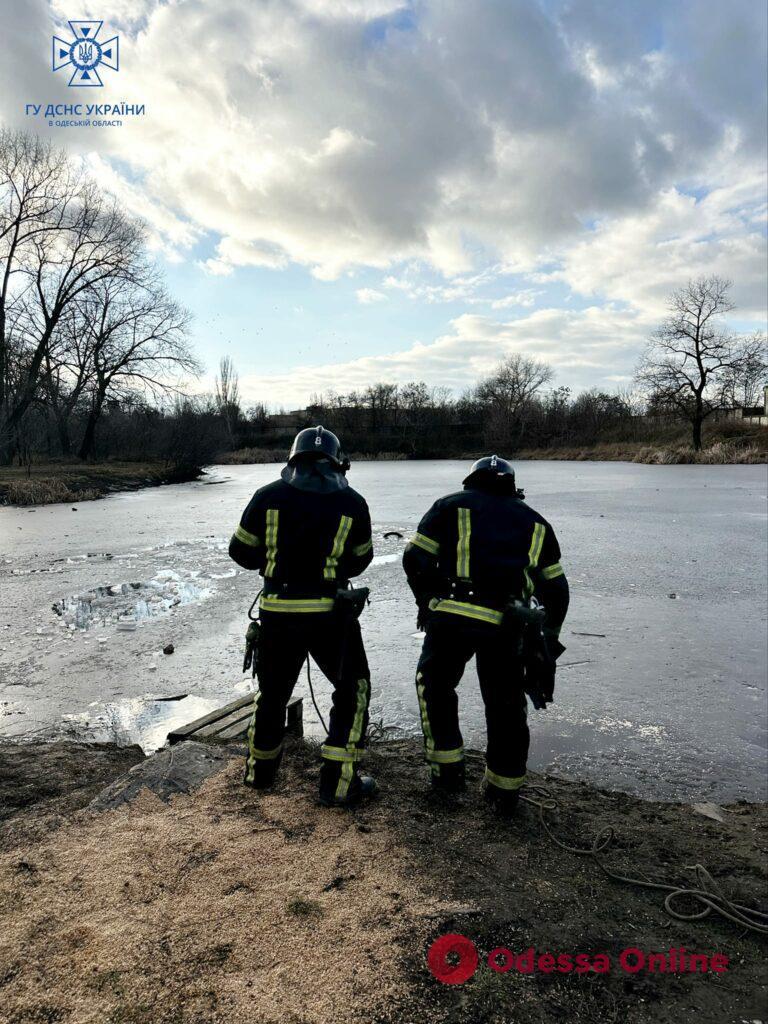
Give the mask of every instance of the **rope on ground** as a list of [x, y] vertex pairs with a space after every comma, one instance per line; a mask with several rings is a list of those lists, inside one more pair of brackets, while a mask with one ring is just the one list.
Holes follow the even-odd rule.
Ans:
[[[539, 785], [527, 785], [520, 794], [520, 799], [537, 808], [540, 823], [548, 836], [556, 846], [571, 854], [591, 857], [610, 880], [627, 884], [667, 892], [663, 907], [672, 918], [682, 921], [696, 921], [704, 919], [713, 913], [729, 920], [752, 932], [759, 934], [768, 934], [768, 914], [736, 903], [725, 895], [705, 867], [701, 864], [684, 865], [685, 869], [695, 871], [698, 887], [674, 885], [629, 877], [613, 871], [602, 859], [601, 854], [609, 848], [614, 841], [615, 833], [613, 826], [609, 825], [602, 828], [596, 833], [590, 847], [584, 848], [570, 845], [556, 836], [546, 818], [546, 812], [556, 811], [560, 809], [558, 801], [547, 788]], [[686, 899], [694, 900], [702, 907], [697, 911], [685, 913], [674, 905]]]

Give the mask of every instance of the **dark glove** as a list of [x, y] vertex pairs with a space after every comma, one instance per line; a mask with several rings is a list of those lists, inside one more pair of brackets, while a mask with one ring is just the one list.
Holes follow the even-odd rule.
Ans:
[[547, 704], [552, 703], [554, 698], [555, 676], [555, 662], [538, 652], [529, 658], [525, 667], [525, 691], [531, 700], [535, 709], [540, 710], [546, 708]]
[[432, 612], [428, 598], [418, 602], [418, 608], [416, 624], [417, 631], [426, 631]]
[[246, 644], [242, 671], [247, 672], [250, 668], [252, 673], [252, 678], [256, 677], [258, 667], [259, 659], [260, 624], [254, 619], [249, 625], [246, 636]]

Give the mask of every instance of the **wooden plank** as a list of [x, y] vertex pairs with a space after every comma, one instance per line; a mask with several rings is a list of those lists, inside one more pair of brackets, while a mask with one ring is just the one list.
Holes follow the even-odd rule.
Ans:
[[303, 698], [298, 698], [291, 702], [287, 705], [286, 724], [286, 731], [294, 735], [303, 736]]
[[196, 740], [203, 740], [216, 735], [231, 726], [250, 719], [252, 712], [253, 699], [247, 706], [234, 711], [223, 717], [200, 728], [191, 736]]
[[[171, 744], [180, 742], [184, 739], [194, 739], [209, 743], [218, 743], [244, 736], [247, 732], [253, 708], [254, 693], [247, 694], [211, 712], [168, 733], [168, 740]], [[286, 730], [298, 736], [304, 736], [303, 714], [303, 702], [300, 696], [289, 703], [286, 713]]]
[[[234, 713], [227, 718], [228, 723], [219, 729], [220, 723], [213, 723], [200, 733], [194, 735], [196, 739], [202, 739], [204, 732], [206, 741], [211, 742], [225, 742], [245, 736], [250, 722], [251, 713], [250, 707], [244, 717], [236, 718]], [[286, 732], [298, 736], [303, 736], [303, 701], [300, 697], [288, 703], [286, 711]]]
[[220, 732], [208, 738], [207, 742], [226, 742], [246, 736], [250, 722], [250, 715], [237, 723], [231, 725]]
[[181, 726], [168, 733], [168, 742], [172, 744], [188, 738], [202, 727], [220, 719], [226, 715], [240, 708], [251, 706], [254, 694], [250, 693], [217, 709], [186, 725]]
[[[246, 735], [252, 711], [254, 693], [250, 693], [192, 722], [178, 728], [168, 734], [168, 740], [171, 745], [187, 739], [213, 743], [226, 742]], [[303, 702], [300, 697], [288, 703], [286, 714], [288, 732], [299, 736], [303, 735]]]

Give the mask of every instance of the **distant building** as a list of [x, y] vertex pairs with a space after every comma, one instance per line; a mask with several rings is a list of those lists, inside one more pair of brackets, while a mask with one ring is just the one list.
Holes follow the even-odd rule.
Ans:
[[747, 421], [752, 424], [762, 426], [768, 426], [768, 384], [764, 388], [764, 400], [762, 406], [752, 407], [736, 407], [726, 411], [727, 418], [738, 419]]
[[269, 425], [271, 429], [288, 430], [300, 430], [309, 425], [309, 415], [307, 409], [302, 409], [284, 413], [275, 414], [269, 416]]

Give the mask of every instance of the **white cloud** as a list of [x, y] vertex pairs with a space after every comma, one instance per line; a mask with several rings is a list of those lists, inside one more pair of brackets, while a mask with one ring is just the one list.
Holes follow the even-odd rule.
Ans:
[[[56, 138], [87, 158], [99, 178], [150, 225], [152, 244], [170, 259], [186, 258], [201, 237], [213, 237], [215, 252], [199, 264], [208, 275], [232, 275], [238, 267], [284, 268], [297, 263], [326, 283], [360, 267], [381, 271], [382, 285], [357, 289], [358, 302], [371, 305], [397, 293], [423, 304], [452, 303], [468, 310], [443, 337], [401, 352], [319, 367], [304, 367], [269, 384], [300, 401], [319, 383], [422, 377], [460, 389], [509, 350], [535, 351], [557, 364], [561, 378], [584, 384], [625, 378], [647, 329], [662, 310], [664, 295], [693, 275], [716, 272], [732, 278], [740, 316], [759, 319], [765, 309], [765, 5], [748, 0], [687, 0], [607, 5], [601, 0], [484, 0], [482, 10], [464, 0], [173, 0], [82, 0], [76, 16], [103, 19], [121, 34], [121, 72], [108, 78], [98, 100], [145, 103], [147, 116], [112, 131], [58, 131]], [[65, 80], [50, 71], [46, 36], [73, 13], [64, 0], [27, 0], [6, 20], [0, 67], [0, 120], [31, 127], [22, 110], [27, 102], [72, 102]], [[595, 304], [587, 311], [552, 308], [555, 299], [566, 307], [569, 290]], [[476, 312], [531, 311], [503, 322]]]
[[543, 294], [542, 290], [528, 289], [524, 289], [514, 293], [506, 295], [502, 298], [491, 301], [491, 308], [495, 310], [504, 309], [514, 307], [531, 307], [535, 304], [537, 297]]
[[740, 318], [761, 320], [765, 309], [765, 271], [767, 258], [765, 230], [765, 183], [762, 174], [745, 175], [737, 184], [715, 189], [699, 201], [674, 189], [664, 190], [644, 212], [600, 223], [594, 231], [565, 252], [562, 269], [548, 276], [548, 280], [561, 279], [579, 294], [621, 300], [659, 316], [663, 310], [667, 294], [690, 278], [715, 273], [734, 281], [733, 295]]
[[[376, 381], [399, 382], [421, 379], [451, 388], [457, 394], [474, 384], [479, 377], [489, 372], [505, 356], [519, 352], [545, 360], [558, 368], [557, 383], [581, 387], [597, 385], [614, 391], [616, 379], [625, 380], [631, 372], [637, 349], [651, 326], [651, 321], [616, 308], [594, 306], [578, 312], [552, 308], [538, 310], [518, 319], [502, 322], [483, 315], [465, 314], [452, 321], [450, 332], [427, 344], [419, 342], [404, 350], [384, 355], [367, 356], [343, 362], [298, 366], [288, 374], [269, 375], [244, 374], [241, 379], [242, 391], [250, 398], [295, 405], [305, 403], [311, 395], [330, 390], [341, 392], [362, 388]], [[628, 373], [617, 378], [617, 369], [625, 368]]]
[[356, 293], [357, 300], [362, 304], [371, 304], [381, 302], [387, 300], [387, 295], [380, 291], [370, 288], [365, 287], [357, 290]]
[[[585, 222], [641, 214], [661, 191], [706, 175], [735, 138], [734, 166], [762, 168], [764, 128], [763, 5], [736, 0], [726, 5], [710, 0], [664, 5], [605, 5], [583, 0], [548, 8], [520, 0], [485, 0], [481, 17], [466, 0], [409, 3], [392, 0], [215, 0], [104, 0], [84, 0], [77, 16], [114, 19], [122, 30], [122, 71], [112, 76], [99, 100], [124, 99], [146, 104], [147, 118], [116, 131], [65, 135], [74, 147], [95, 146], [104, 160], [121, 160], [146, 194], [146, 215], [161, 234], [168, 231], [167, 210], [195, 232], [213, 232], [224, 241], [216, 259], [234, 266], [304, 264], [325, 281], [358, 264], [383, 269], [408, 260], [421, 259], [451, 278], [498, 260], [519, 271], [535, 269], [546, 253], [582, 236]], [[0, 102], [6, 119], [19, 121], [24, 101], [71, 98], [52, 75], [39, 40], [46, 30], [46, 0], [29, 0], [4, 48]], [[54, 0], [58, 20], [72, 13], [61, 0]], [[666, 49], [657, 48], [661, 21]]]

